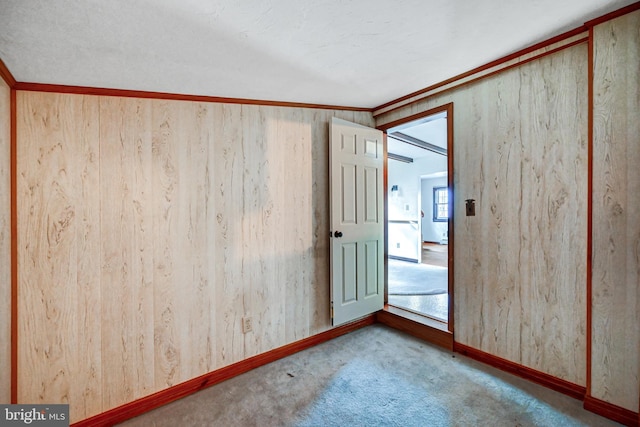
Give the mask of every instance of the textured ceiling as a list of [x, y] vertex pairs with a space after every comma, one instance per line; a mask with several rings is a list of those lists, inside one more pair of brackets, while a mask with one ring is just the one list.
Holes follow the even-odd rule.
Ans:
[[241, 98], [363, 107], [374, 107], [428, 86], [579, 26], [588, 20], [635, 2], [627, 0], [427, 0], [219, 0], [0, 0], [0, 57], [18, 81]]

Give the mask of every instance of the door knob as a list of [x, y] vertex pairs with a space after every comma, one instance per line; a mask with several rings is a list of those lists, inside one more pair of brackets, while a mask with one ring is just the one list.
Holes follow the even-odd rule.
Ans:
[[339, 238], [343, 236], [343, 233], [339, 231], [335, 231], [334, 236], [337, 238]]

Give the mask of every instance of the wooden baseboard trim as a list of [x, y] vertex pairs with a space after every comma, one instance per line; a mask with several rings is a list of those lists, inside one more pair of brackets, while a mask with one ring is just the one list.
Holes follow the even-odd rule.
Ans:
[[484, 352], [456, 342], [454, 344], [454, 351], [504, 371], [539, 384], [577, 399], [583, 400], [586, 393], [586, 388], [582, 386], [557, 378], [553, 376]]
[[376, 312], [376, 320], [380, 323], [384, 324], [390, 327], [404, 332], [423, 340], [434, 344], [444, 348], [450, 351], [453, 350], [453, 334], [449, 331], [434, 327], [427, 324], [427, 322], [421, 322], [407, 315], [400, 315], [388, 309]]
[[375, 315], [373, 314], [356, 321], [329, 330], [256, 356], [244, 360], [166, 389], [107, 411], [87, 419], [72, 424], [73, 427], [83, 427], [110, 426], [122, 422], [169, 403], [259, 367], [340, 336], [375, 323]]
[[639, 414], [630, 410], [618, 406], [602, 400], [587, 395], [584, 399], [584, 408], [587, 410], [627, 426], [634, 427], [638, 427], [640, 422], [639, 419]]

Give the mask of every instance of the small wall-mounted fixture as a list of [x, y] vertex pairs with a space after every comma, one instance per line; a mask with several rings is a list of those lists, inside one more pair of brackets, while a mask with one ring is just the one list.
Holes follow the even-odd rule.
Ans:
[[391, 191], [394, 192], [398, 191], [398, 185], [394, 185], [391, 187]]
[[475, 216], [475, 199], [466, 199], [466, 216]]

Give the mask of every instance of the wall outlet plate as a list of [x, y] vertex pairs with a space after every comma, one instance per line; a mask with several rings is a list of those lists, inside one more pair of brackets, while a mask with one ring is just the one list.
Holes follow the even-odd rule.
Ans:
[[244, 334], [248, 333], [248, 332], [252, 331], [252, 318], [250, 317], [244, 317], [242, 320], [242, 330]]

